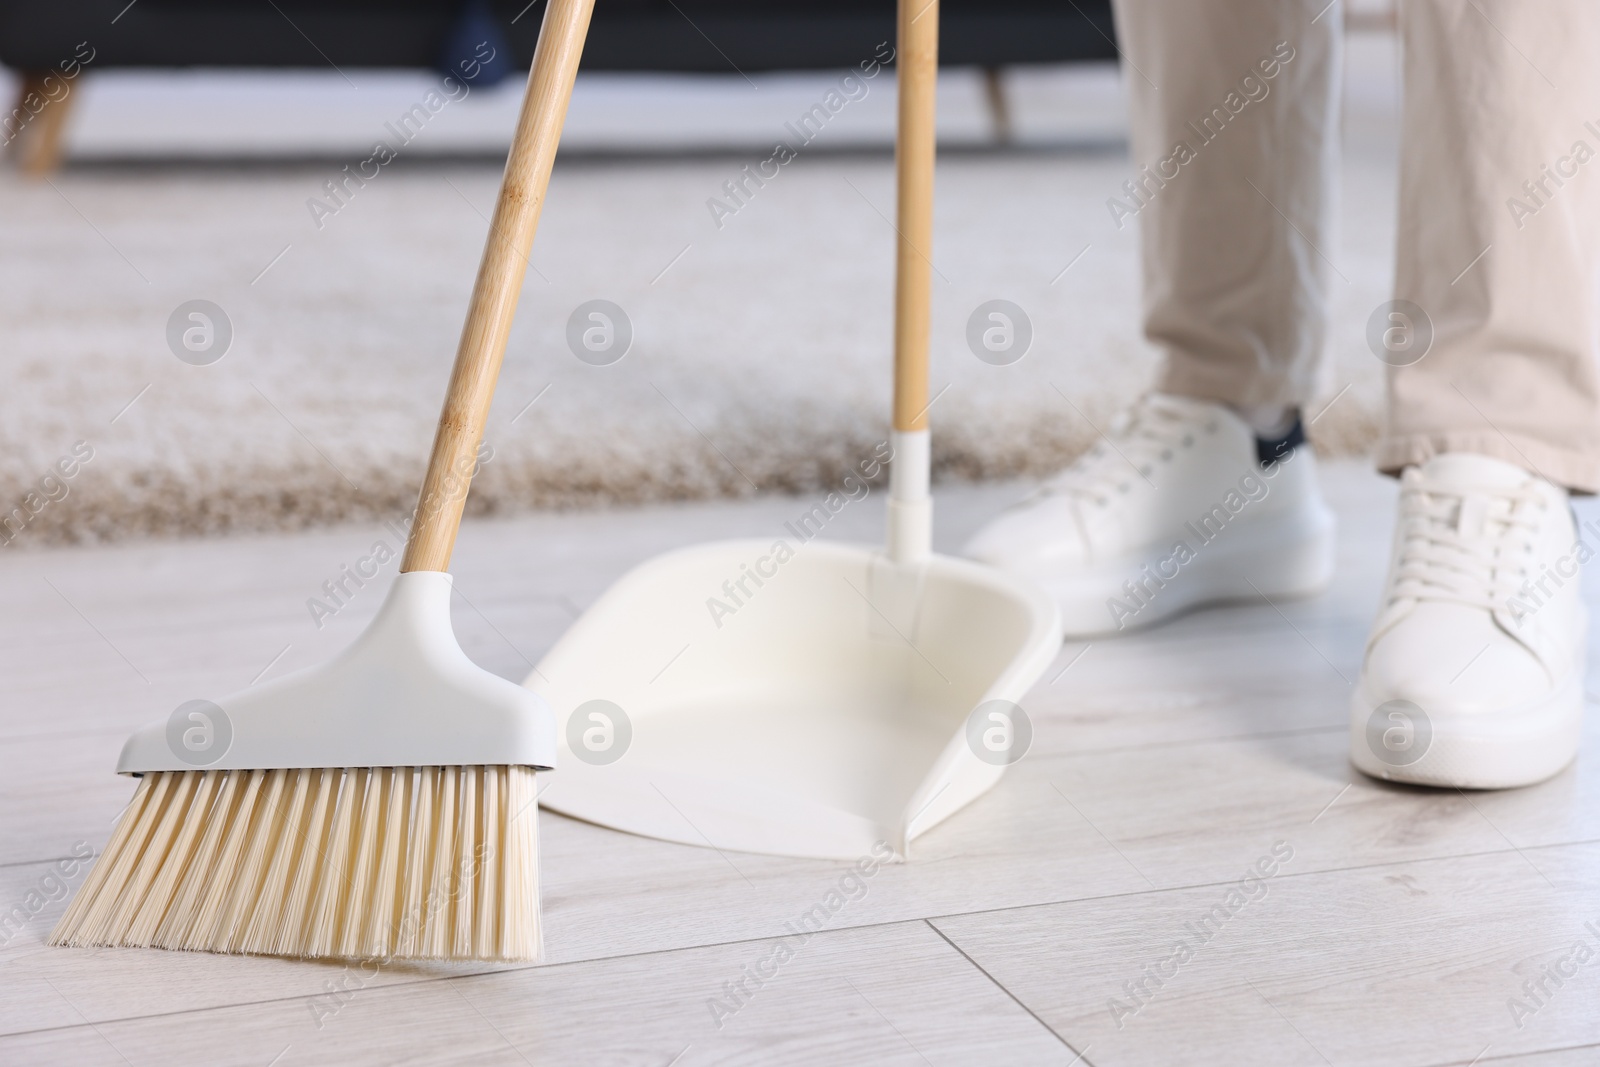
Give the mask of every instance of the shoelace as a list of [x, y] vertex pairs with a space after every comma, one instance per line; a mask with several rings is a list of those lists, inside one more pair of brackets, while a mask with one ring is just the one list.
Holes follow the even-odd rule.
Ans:
[[1208, 428], [1196, 421], [1191, 411], [1163, 404], [1158, 397], [1148, 396], [1118, 418], [1105, 436], [1070, 466], [1042, 485], [1037, 496], [1066, 495], [1104, 504], [1112, 494], [1126, 491], [1134, 483], [1151, 478], [1157, 463], [1172, 459], [1178, 449], [1193, 446], [1196, 437]]
[[1531, 537], [1547, 504], [1533, 489], [1477, 486], [1426, 480], [1415, 467], [1403, 473], [1399, 557], [1389, 602], [1403, 599], [1456, 603], [1492, 611], [1505, 604], [1530, 573], [1533, 544]]

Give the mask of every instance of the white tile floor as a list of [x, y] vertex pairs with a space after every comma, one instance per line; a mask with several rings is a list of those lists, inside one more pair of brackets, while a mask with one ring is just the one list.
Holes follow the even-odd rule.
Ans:
[[[370, 586], [318, 632], [304, 600], [384, 532], [361, 528], [299, 536], [6, 553], [0, 566], [0, 844], [0, 907], [36, 913], [14, 934], [0, 929], [0, 1064], [120, 1064], [782, 1064], [1535, 1064], [1552, 1067], [1600, 1062], [1600, 965], [1581, 966], [1532, 1000], [1523, 987], [1582, 945], [1600, 959], [1600, 738], [1591, 727], [1577, 766], [1531, 790], [1475, 795], [1378, 785], [1346, 763], [1344, 704], [1379, 587], [1394, 499], [1393, 485], [1354, 464], [1330, 464], [1325, 481], [1341, 519], [1341, 577], [1328, 594], [1302, 603], [1236, 605], [1123, 640], [1070, 644], [1025, 703], [1036, 724], [1036, 746], [995, 791], [922, 839], [913, 862], [885, 869], [731, 1016], [712, 1006], [838, 878], [844, 865], [718, 852], [630, 837], [547, 813], [541, 818], [548, 964], [534, 968], [398, 965], [374, 968], [160, 952], [45, 949], [42, 942], [63, 907], [44, 878], [52, 861], [103, 841], [131, 786], [109, 772], [126, 731], [180, 703], [318, 660], [351, 638], [382, 597]], [[628, 565], [677, 543], [774, 530], [801, 502], [771, 499], [640, 512], [551, 515], [469, 525], [458, 546], [456, 623], [466, 649], [488, 668], [519, 679], [574, 615]], [[1013, 487], [956, 487], [940, 493], [940, 538], [948, 549], [1014, 493]], [[1251, 866], [1276, 849], [1281, 861], [1265, 889], [1223, 924], [1194, 931]], [[881, 526], [875, 498], [844, 512], [829, 533], [871, 539]], [[1163, 963], [1183, 939], [1189, 957]], [[1514, 1020], [1513, 998], [1534, 1011]]]

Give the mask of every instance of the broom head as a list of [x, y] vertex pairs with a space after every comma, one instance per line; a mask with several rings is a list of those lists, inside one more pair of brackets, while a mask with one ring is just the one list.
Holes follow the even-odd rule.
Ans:
[[473, 665], [456, 642], [449, 620], [450, 575], [422, 570], [401, 574], [368, 631], [335, 660], [216, 702], [192, 701], [128, 739], [118, 769], [141, 780], [107, 847], [51, 936], [51, 944], [155, 947], [307, 957], [531, 960], [541, 955], [534, 772], [554, 765], [554, 717], [539, 696]]

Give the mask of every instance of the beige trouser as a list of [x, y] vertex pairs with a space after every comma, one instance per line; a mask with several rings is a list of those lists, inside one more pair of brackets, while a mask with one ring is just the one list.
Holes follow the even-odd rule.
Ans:
[[[1600, 250], [1600, 0], [1398, 0], [1404, 59], [1404, 94], [1395, 297], [1420, 307], [1432, 323], [1432, 346], [1420, 361], [1388, 370], [1389, 413], [1377, 464], [1390, 472], [1443, 451], [1472, 451], [1515, 463], [1571, 488], [1600, 491], [1600, 375], [1596, 359], [1596, 260]], [[1343, 286], [1331, 225], [1336, 183], [1342, 3], [1323, 10], [1324, 0], [1116, 0], [1117, 26], [1131, 98], [1135, 183], [1109, 208], [1120, 224], [1141, 226], [1146, 335], [1166, 353], [1162, 389], [1248, 407], [1309, 402], [1326, 328], [1329, 286]], [[1402, 331], [1390, 335], [1390, 364], [1408, 359], [1404, 321], [1378, 316]], [[1340, 337], [1334, 343], [1367, 346], [1366, 337]]]

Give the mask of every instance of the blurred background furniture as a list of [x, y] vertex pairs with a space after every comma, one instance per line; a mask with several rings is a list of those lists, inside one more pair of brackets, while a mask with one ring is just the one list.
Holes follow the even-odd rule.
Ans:
[[[491, 81], [530, 64], [543, 12], [543, 0], [351, 0], [230, 3], [208, 0], [70, 0], [43, 5], [31, 0], [0, 0], [0, 63], [22, 73], [18, 102], [5, 117], [5, 136], [23, 169], [40, 174], [56, 167], [73, 94], [60, 66], [76, 55], [93, 55], [82, 69], [211, 67], [234, 68], [427, 68], [455, 72], [480, 40], [494, 43], [496, 62], [479, 76]], [[583, 61], [584, 70], [743, 74], [756, 71], [843, 69], [872, 56], [880, 42], [894, 41], [894, 0], [605, 0], [598, 4]], [[1001, 141], [1010, 124], [999, 68], [1010, 65], [1115, 59], [1110, 0], [944, 0], [941, 10], [942, 63], [984, 69], [986, 96]]]

